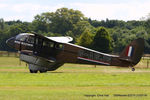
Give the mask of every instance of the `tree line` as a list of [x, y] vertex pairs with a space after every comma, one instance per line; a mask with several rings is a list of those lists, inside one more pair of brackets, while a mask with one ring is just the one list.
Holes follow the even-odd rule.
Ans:
[[33, 31], [39, 34], [41, 34], [47, 36], [70, 36], [74, 38], [74, 39], [73, 43], [102, 52], [107, 53], [109, 53], [113, 51], [113, 53], [118, 53], [122, 51], [124, 47], [128, 44], [133, 40], [140, 37], [145, 39], [145, 53], [150, 53], [150, 17], [148, 17], [144, 20], [134, 20], [130, 21], [116, 20], [109, 20], [109, 19], [98, 21], [100, 20], [93, 20], [90, 18], [85, 17], [83, 13], [81, 11], [72, 9], [65, 8], [61, 8], [59, 9], [58, 9], [54, 12], [45, 12], [41, 14], [37, 14], [32, 22], [23, 22], [19, 20], [15, 21], [4, 21], [2, 17], [0, 20], [0, 50], [3, 51], [14, 51], [14, 50], [8, 47], [5, 42], [7, 39], [20, 33], [24, 33]]

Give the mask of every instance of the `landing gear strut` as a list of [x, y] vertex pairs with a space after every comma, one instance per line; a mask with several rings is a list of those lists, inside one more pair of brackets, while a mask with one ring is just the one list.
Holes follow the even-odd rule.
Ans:
[[133, 72], [134, 70], [135, 72], [135, 70], [134, 66], [133, 68], [134, 64], [130, 63], [130, 66], [129, 66]]

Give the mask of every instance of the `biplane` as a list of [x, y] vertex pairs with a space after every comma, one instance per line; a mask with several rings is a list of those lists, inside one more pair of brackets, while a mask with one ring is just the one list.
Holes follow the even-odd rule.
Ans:
[[133, 72], [135, 70], [134, 67], [140, 60], [142, 56], [144, 48], [144, 39], [140, 38], [137, 39], [131, 42], [123, 51], [120, 55], [113, 55], [107, 54], [90, 49], [77, 45], [70, 43], [73, 39], [70, 37], [48, 37], [34, 33], [21, 33], [14, 37], [12, 37], [5, 42], [11, 47], [19, 51], [20, 55], [20, 59], [25, 62], [29, 65], [29, 71], [32, 73], [37, 73], [38, 71], [42, 73], [45, 72], [49, 71], [53, 71], [57, 69], [65, 63], [84, 64], [99, 65], [114, 66], [127, 67], [131, 67]]

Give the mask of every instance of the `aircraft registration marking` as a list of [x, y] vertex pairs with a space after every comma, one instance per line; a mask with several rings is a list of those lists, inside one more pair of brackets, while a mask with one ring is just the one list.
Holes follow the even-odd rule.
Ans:
[[93, 52], [92, 52], [85, 50], [80, 50], [78, 53], [78, 57], [80, 57], [92, 60], [93, 61], [97, 61], [109, 64], [110, 62], [111, 64], [111, 57], [109, 56], [104, 55]]
[[111, 65], [108, 63], [99, 61], [86, 58], [80, 57], [76, 57], [79, 59], [89, 61], [98, 63], [107, 65]]

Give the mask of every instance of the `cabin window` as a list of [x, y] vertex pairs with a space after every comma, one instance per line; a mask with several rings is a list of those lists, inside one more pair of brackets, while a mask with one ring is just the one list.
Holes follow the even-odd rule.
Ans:
[[35, 38], [35, 44], [38, 45], [38, 38]]
[[40, 48], [42, 48], [43, 42], [44, 41], [40, 38], [36, 38], [35, 40], [35, 44]]
[[43, 45], [44, 47], [48, 47], [48, 42], [47, 41], [43, 41]]
[[57, 44], [55, 45], [56, 49], [63, 49], [64, 48], [63, 44]]
[[54, 43], [49, 41], [43, 41], [43, 45], [44, 47], [48, 47], [53, 48], [54, 47]]
[[54, 43], [53, 42], [49, 42], [49, 47], [53, 48], [54, 47]]
[[27, 44], [28, 43], [34, 44], [34, 37], [32, 36], [28, 36], [26, 40]]

